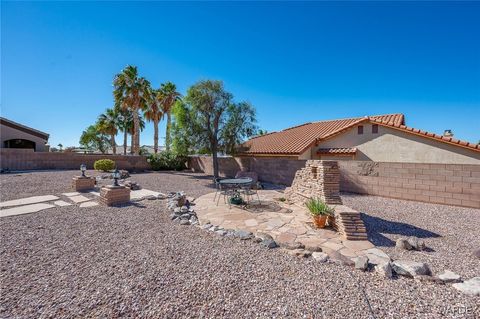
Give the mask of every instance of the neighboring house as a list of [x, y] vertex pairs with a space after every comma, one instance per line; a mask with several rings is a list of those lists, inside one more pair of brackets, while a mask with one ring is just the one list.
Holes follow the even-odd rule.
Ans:
[[48, 142], [49, 134], [43, 132], [26, 126], [7, 119], [0, 116], [0, 130], [1, 148], [9, 148], [32, 149], [38, 152], [44, 152], [49, 151]]
[[388, 162], [436, 163], [480, 164], [480, 145], [458, 140], [450, 136], [442, 136], [412, 128], [405, 125], [405, 118], [403, 114], [384, 115], [336, 120], [313, 122], [252, 138], [240, 146], [238, 151], [240, 156], [271, 156], [290, 157], [302, 159], [354, 160]]

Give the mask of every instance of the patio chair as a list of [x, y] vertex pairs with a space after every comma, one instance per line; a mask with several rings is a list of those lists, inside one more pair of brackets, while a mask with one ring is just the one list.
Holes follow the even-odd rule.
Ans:
[[240, 194], [243, 194], [247, 202], [249, 202], [253, 199], [254, 195], [256, 195], [259, 202], [260, 202], [260, 200], [258, 192], [255, 186], [257, 185], [252, 178], [252, 183], [244, 185], [241, 186], [239, 190]]
[[224, 203], [227, 203], [228, 201], [229, 208], [231, 208], [231, 204], [230, 199], [234, 194], [236, 189], [235, 185], [223, 184], [218, 183], [218, 192], [217, 190], [216, 195], [218, 194], [217, 202], [216, 205], [218, 206], [220, 198], [223, 194]]

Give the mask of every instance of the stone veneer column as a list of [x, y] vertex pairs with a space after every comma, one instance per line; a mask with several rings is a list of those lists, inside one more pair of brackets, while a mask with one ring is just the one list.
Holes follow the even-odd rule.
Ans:
[[308, 160], [305, 167], [296, 172], [294, 180], [291, 187], [287, 188], [285, 192], [286, 197], [289, 201], [303, 204], [310, 198], [319, 198], [329, 204], [342, 204], [340, 196], [340, 174], [338, 164], [336, 161], [313, 160]]

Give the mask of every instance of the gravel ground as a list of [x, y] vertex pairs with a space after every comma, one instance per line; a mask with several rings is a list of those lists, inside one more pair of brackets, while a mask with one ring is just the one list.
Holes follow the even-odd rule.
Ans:
[[[369, 232], [369, 238], [375, 245], [380, 247], [394, 259], [406, 259], [427, 262], [434, 273], [441, 273], [446, 269], [457, 273], [466, 279], [480, 275], [480, 262], [473, 254], [474, 249], [480, 249], [480, 210], [476, 209], [399, 200], [370, 196], [361, 196], [353, 194], [344, 194], [342, 197], [345, 204], [366, 214], [362, 216]], [[409, 236], [416, 236], [423, 239], [428, 249], [422, 252], [398, 250], [394, 248], [396, 239]]]
[[[0, 282], [1, 286], [0, 317], [6, 318], [81, 317], [205, 317], [248, 318], [255, 317], [300, 318], [372, 318], [372, 311], [376, 318], [444, 318], [446, 307], [461, 306], [474, 308], [480, 299], [463, 295], [452, 288], [403, 278], [384, 280], [374, 274], [357, 272], [337, 264], [324, 264], [290, 256], [278, 249], [267, 250], [251, 242], [219, 237], [192, 226], [182, 226], [171, 222], [165, 211], [163, 201], [144, 201], [139, 204], [120, 208], [96, 207], [91, 208], [59, 207], [33, 214], [0, 218]], [[59, 171], [1, 175], [1, 197], [5, 200], [37, 195], [58, 194], [69, 190], [71, 176], [76, 172]], [[212, 191], [209, 178], [199, 174], [179, 173], [134, 174], [133, 179], [147, 189], [160, 191], [183, 190], [194, 197]], [[349, 197], [348, 200], [361, 205], [364, 198]]]

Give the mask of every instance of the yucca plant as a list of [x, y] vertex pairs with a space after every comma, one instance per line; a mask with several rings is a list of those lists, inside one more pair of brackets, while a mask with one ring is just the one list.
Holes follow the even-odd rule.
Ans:
[[318, 198], [310, 198], [306, 203], [306, 205], [309, 210], [311, 215], [314, 216], [331, 216], [333, 213], [333, 209], [328, 206], [325, 202]]

